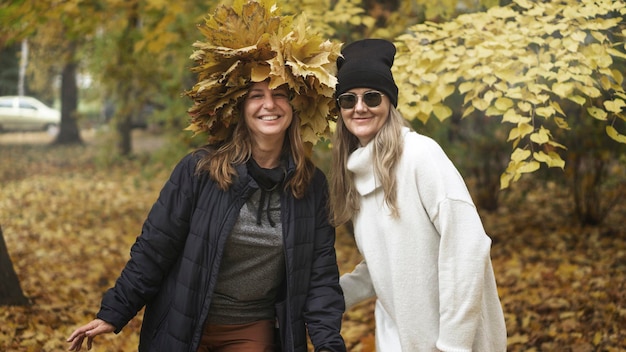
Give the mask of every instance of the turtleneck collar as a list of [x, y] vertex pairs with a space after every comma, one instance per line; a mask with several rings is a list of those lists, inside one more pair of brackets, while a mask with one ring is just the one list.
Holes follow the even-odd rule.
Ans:
[[354, 174], [354, 179], [356, 188], [360, 195], [365, 195], [371, 193], [378, 187], [373, 165], [373, 143], [368, 143], [367, 145], [357, 149], [349, 156], [347, 164], [347, 169]]
[[[374, 144], [372, 140], [367, 145], [357, 148], [349, 157], [347, 163], [347, 169], [354, 174], [355, 186], [360, 195], [367, 195], [382, 186], [375, 176], [373, 155], [374, 151]], [[401, 137], [404, 139], [407, 133], [411, 131], [408, 127], [402, 127]]]

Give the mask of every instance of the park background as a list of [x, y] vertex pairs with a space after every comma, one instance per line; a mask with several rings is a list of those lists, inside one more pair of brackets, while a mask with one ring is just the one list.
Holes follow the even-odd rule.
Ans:
[[[509, 351], [618, 351], [626, 349], [626, 201], [626, 163], [624, 137], [625, 5], [623, 1], [339, 1], [291, 1], [281, 4], [284, 13], [307, 13], [313, 28], [323, 31], [329, 39], [347, 42], [366, 37], [382, 37], [395, 41], [399, 48], [397, 77], [405, 110], [415, 129], [438, 140], [464, 175], [493, 243], [492, 257], [506, 319]], [[0, 95], [31, 94], [62, 110], [60, 133], [0, 133], [0, 226], [11, 262], [1, 272], [15, 271], [25, 300], [0, 305], [0, 351], [56, 351], [68, 348], [64, 340], [74, 328], [94, 318], [102, 292], [112, 285], [129, 255], [129, 250], [151, 205], [176, 161], [203, 140], [186, 132], [188, 103], [180, 94], [195, 82], [190, 70], [191, 43], [202, 39], [194, 26], [217, 5], [217, 1], [11, 1], [0, 3]], [[372, 301], [346, 313], [343, 331], [351, 351], [374, 351]], [[120, 335], [98, 338], [95, 351], [136, 351], [141, 314]], [[338, 228], [337, 247], [340, 270], [346, 273], [360, 260], [348, 228]], [[314, 149], [314, 159], [327, 172], [329, 142], [323, 139]]]

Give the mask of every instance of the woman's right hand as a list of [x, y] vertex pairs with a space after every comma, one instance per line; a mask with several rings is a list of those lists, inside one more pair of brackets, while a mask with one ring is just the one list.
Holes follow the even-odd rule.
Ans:
[[67, 340], [71, 345], [68, 351], [80, 351], [85, 338], [87, 338], [87, 350], [90, 350], [92, 347], [93, 339], [98, 335], [106, 333], [110, 333], [115, 331], [115, 327], [109, 323], [106, 322], [100, 319], [95, 319], [87, 324], [81, 327], [76, 329], [70, 336]]

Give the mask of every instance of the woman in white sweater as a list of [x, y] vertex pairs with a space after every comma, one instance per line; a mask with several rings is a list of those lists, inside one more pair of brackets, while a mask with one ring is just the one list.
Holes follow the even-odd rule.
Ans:
[[333, 166], [331, 174], [331, 202], [336, 226], [353, 221], [356, 243], [364, 259], [354, 270], [341, 278], [347, 308], [370, 297], [376, 297], [376, 343], [378, 352], [463, 351], [494, 352], [506, 351], [506, 329], [490, 257], [491, 240], [486, 234], [476, 208], [462, 178], [453, 164], [435, 141], [411, 130], [405, 120], [396, 109], [398, 90], [391, 72], [396, 47], [390, 42], [378, 39], [367, 39], [352, 43], [344, 48], [338, 63], [337, 102], [340, 112], [333, 143]]

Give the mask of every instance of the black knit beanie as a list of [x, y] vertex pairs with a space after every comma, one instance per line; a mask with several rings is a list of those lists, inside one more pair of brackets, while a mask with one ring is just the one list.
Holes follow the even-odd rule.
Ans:
[[398, 92], [398, 88], [395, 83], [391, 70], [393, 64], [396, 51], [395, 45], [387, 40], [379, 39], [364, 39], [349, 44], [342, 49], [342, 56], [337, 59], [338, 74], [337, 74], [338, 82], [335, 93], [336, 97], [345, 92], [351, 89], [358, 88], [369, 88], [378, 90], [384, 93], [390, 100], [393, 105], [397, 107]]

